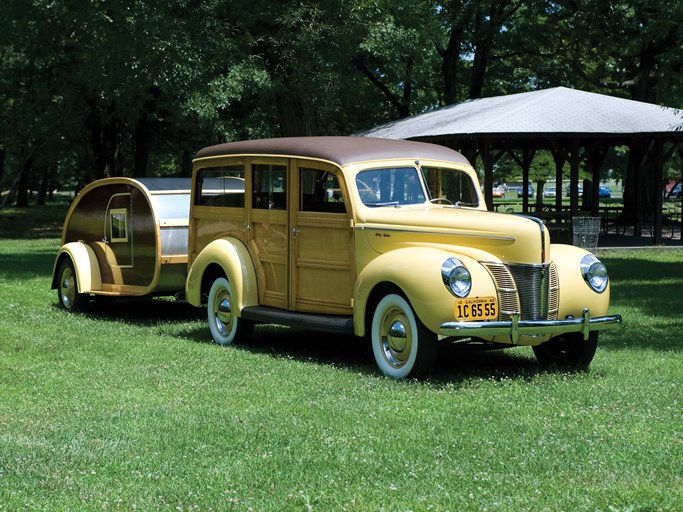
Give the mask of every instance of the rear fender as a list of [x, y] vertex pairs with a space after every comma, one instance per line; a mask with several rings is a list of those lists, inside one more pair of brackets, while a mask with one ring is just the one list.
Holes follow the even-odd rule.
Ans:
[[218, 265], [232, 286], [233, 297], [239, 313], [245, 306], [258, 305], [258, 291], [256, 273], [251, 257], [245, 245], [238, 239], [231, 237], [227, 237], [215, 240], [206, 246], [194, 260], [188, 274], [186, 285], [186, 301], [195, 306], [200, 306], [202, 298], [202, 286], [205, 274], [209, 268]]
[[76, 275], [79, 293], [88, 293], [100, 291], [102, 285], [100, 269], [97, 258], [92, 248], [86, 244], [81, 242], [70, 242], [61, 247], [56, 258], [53, 270], [53, 275], [51, 289], [55, 289], [59, 286], [57, 282], [58, 278], [57, 273], [64, 258], [68, 258], [72, 261]]

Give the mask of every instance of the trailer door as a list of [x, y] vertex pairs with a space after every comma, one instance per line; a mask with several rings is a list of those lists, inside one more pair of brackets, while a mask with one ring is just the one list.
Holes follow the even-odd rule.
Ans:
[[116, 268], [120, 269], [133, 267], [133, 233], [131, 229], [132, 205], [130, 193], [123, 193], [114, 195], [110, 198], [105, 217], [103, 242], [105, 243], [105, 251], [107, 262], [112, 268], [114, 275], [117, 276]]

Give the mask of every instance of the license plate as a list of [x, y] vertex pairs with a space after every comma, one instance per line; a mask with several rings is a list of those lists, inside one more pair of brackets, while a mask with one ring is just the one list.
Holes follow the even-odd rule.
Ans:
[[497, 301], [495, 297], [475, 297], [456, 300], [454, 307], [455, 315], [457, 321], [475, 321], [496, 319], [498, 315]]

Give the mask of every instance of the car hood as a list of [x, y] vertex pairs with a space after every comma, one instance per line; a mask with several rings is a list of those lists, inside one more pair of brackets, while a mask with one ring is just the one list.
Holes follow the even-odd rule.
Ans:
[[549, 238], [547, 230], [541, 221], [532, 217], [491, 212], [481, 210], [444, 206], [408, 207], [399, 208], [387, 207], [369, 209], [365, 217], [358, 227], [363, 230], [367, 244], [379, 254], [405, 246], [426, 245], [436, 245], [450, 251], [467, 254], [481, 261], [485, 259], [499, 259], [504, 262], [538, 264], [544, 262], [549, 252]]

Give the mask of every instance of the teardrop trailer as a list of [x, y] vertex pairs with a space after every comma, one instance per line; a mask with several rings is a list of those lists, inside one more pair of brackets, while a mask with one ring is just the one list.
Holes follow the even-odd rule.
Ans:
[[[605, 266], [592, 254], [577, 247], [550, 243], [547, 229], [539, 219], [487, 212], [475, 172], [463, 156], [448, 148], [424, 143], [353, 137], [306, 137], [235, 142], [204, 148], [195, 157], [187, 221], [185, 262], [174, 271], [164, 269], [163, 251], [152, 235], [132, 233], [138, 251], [148, 255], [147, 282], [128, 287], [128, 276], [143, 279], [144, 272], [126, 272], [116, 259], [120, 283], [110, 276], [98, 289], [92, 275], [106, 275], [115, 238], [121, 240], [126, 217], [118, 199], [95, 216], [68, 214], [53, 283], [63, 306], [69, 308], [88, 294], [150, 294], [184, 292], [188, 303], [206, 308], [210, 334], [219, 345], [247, 341], [255, 324], [274, 323], [369, 338], [378, 367], [384, 374], [397, 378], [425, 375], [433, 367], [440, 342], [468, 343], [492, 347], [531, 346], [539, 362], [587, 368], [595, 354], [599, 331], [620, 325], [620, 315], [608, 315], [609, 279]], [[106, 241], [87, 241], [83, 234], [86, 218], [99, 219], [100, 230], [111, 237]]]
[[60, 305], [67, 309], [77, 310], [83, 308], [91, 296], [128, 297], [162, 295], [172, 295], [184, 291], [187, 268], [187, 247], [191, 179], [171, 178], [133, 179], [129, 178], [109, 178], [96, 181], [85, 187], [74, 200], [66, 216], [62, 234], [61, 247], [57, 255], [53, 274], [52, 289], [57, 288]]

